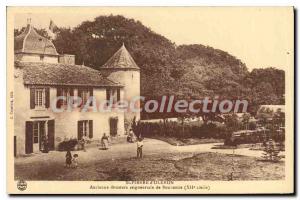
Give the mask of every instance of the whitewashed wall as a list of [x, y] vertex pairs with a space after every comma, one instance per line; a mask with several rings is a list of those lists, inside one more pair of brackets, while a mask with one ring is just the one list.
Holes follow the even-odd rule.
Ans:
[[[124, 135], [124, 113], [118, 112], [92, 112], [94, 111], [83, 113], [77, 109], [71, 112], [65, 111], [61, 113], [53, 113], [50, 108], [41, 110], [30, 109], [30, 88], [23, 86], [22, 70], [16, 69], [14, 92], [14, 135], [17, 136], [17, 155], [25, 154], [25, 121], [33, 121], [32, 117], [43, 117], [47, 116], [50, 118], [46, 118], [42, 120], [48, 120], [55, 119], [55, 147], [57, 147], [58, 143], [65, 138], [77, 138], [77, 122], [80, 120], [93, 120], [93, 139], [100, 139], [105, 131], [108, 135], [110, 131], [109, 120], [110, 117], [118, 117], [118, 135]], [[94, 88], [94, 95], [98, 102], [106, 99], [106, 92], [105, 88]], [[50, 89], [50, 106], [54, 98], [56, 98], [57, 92], [56, 88], [52, 87]], [[38, 152], [39, 150], [37, 144], [33, 151]], [[124, 95], [124, 90], [121, 90], [121, 99]], [[77, 95], [77, 90], [75, 90], [74, 95]]]
[[[138, 70], [122, 70], [112, 69], [112, 72], [107, 69], [105, 70], [101, 70], [101, 73], [104, 73], [108, 78], [109, 79], [120, 83], [125, 86], [124, 87], [124, 99], [127, 100], [131, 100], [133, 97], [140, 96], [140, 71]], [[135, 116], [138, 121], [140, 118], [140, 113], [134, 112], [130, 112], [125, 114], [125, 118], [130, 121], [132, 121], [133, 117]]]
[[44, 56], [43, 60], [40, 59], [40, 55], [38, 54], [17, 54], [15, 55], [15, 59], [16, 61], [29, 62], [37, 62], [54, 63], [58, 63], [58, 56], [52, 56], [44, 55]]

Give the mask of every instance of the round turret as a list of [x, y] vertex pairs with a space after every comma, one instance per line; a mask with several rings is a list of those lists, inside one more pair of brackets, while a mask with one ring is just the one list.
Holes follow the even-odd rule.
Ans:
[[[113, 81], [122, 84], [124, 87], [124, 92], [123, 99], [129, 101], [135, 98], [140, 96], [140, 69], [135, 62], [129, 53], [124, 44], [123, 44], [121, 48], [100, 68], [101, 73], [108, 78]], [[131, 121], [135, 116], [138, 121], [140, 118], [140, 113], [132, 112], [126, 112], [125, 115], [125, 119]], [[138, 101], [136, 105], [140, 105]]]

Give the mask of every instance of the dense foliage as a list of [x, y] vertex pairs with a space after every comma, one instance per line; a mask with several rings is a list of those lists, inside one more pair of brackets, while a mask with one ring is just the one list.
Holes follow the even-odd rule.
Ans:
[[229, 136], [225, 126], [221, 124], [213, 124], [215, 123], [203, 124], [194, 125], [187, 123], [182, 125], [181, 123], [177, 122], [167, 122], [163, 123], [161, 122], [155, 123], [139, 122], [132, 128], [137, 137], [153, 137], [158, 136], [167, 137], [171, 137], [183, 139], [190, 138], [207, 138], [224, 139]]
[[279, 155], [280, 151], [280, 149], [272, 139], [271, 139], [267, 142], [266, 142], [263, 152], [263, 154], [262, 159], [268, 161], [274, 162], [278, 162], [281, 158]]
[[[177, 98], [188, 99], [193, 99], [206, 96], [213, 97], [217, 95], [222, 98], [237, 99], [248, 99], [250, 102], [250, 108], [252, 112], [256, 112], [257, 105], [264, 104], [284, 104], [284, 71], [273, 68], [257, 69], [249, 72], [246, 66], [242, 61], [227, 53], [227, 52], [198, 44], [177, 46], [166, 38], [154, 32], [149, 28], [145, 27], [141, 22], [126, 18], [122, 16], [100, 16], [91, 21], [85, 21], [73, 29], [67, 28], [60, 28], [57, 33], [57, 37], [53, 41], [59, 53], [76, 54], [76, 64], [84, 64], [98, 70], [120, 47], [124, 43], [138, 65], [141, 69], [141, 94], [148, 99], [158, 99], [163, 95], [174, 94]], [[158, 118], [163, 117], [156, 113], [150, 114], [142, 113], [142, 118]], [[46, 30], [39, 30], [39, 33], [48, 36]], [[21, 30], [15, 30], [15, 35], [19, 34]]]

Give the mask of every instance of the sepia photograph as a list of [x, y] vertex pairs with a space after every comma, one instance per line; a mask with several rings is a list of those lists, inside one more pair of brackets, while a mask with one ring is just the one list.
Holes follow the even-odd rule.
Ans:
[[294, 192], [294, 7], [7, 7], [7, 189], [10, 194], [192, 194], [290, 194]]

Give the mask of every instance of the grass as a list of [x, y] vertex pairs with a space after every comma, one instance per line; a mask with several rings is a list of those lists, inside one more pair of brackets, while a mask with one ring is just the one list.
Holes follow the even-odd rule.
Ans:
[[151, 138], [160, 140], [168, 143], [175, 146], [180, 146], [195, 145], [199, 144], [216, 143], [223, 143], [224, 141], [223, 139], [205, 138], [202, 139], [198, 138], [191, 138], [181, 139], [173, 137], [171, 137], [155, 136], [151, 137]]
[[[229, 176], [233, 171], [233, 180], [280, 180], [284, 179], [284, 162], [273, 163], [271, 162], [262, 162], [253, 157], [215, 153], [202, 153], [194, 155], [190, 153], [169, 153], [161, 155], [147, 155], [143, 159], [127, 158], [104, 160], [79, 165], [78, 169], [71, 169], [65, 168], [62, 164], [58, 164], [54, 162], [42, 163], [26, 163], [15, 165], [15, 179], [34, 180], [58, 180], [81, 181], [114, 181], [137, 180], [167, 180], [171, 181], [198, 180], [229, 180]], [[234, 165], [234, 171], [231, 170]]]

